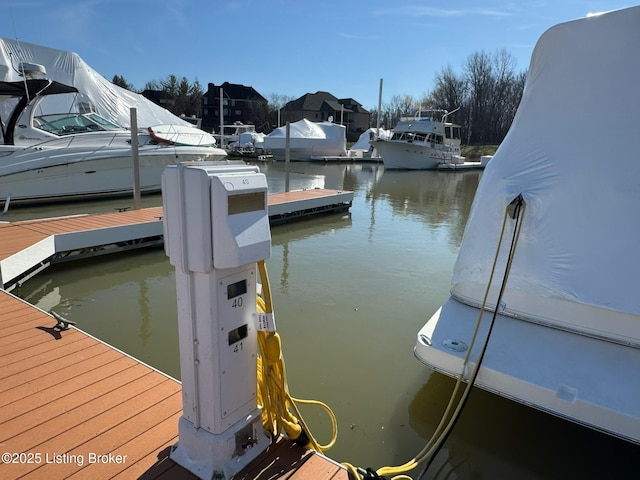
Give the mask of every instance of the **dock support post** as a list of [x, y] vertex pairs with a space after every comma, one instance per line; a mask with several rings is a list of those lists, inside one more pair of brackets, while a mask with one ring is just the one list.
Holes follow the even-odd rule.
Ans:
[[381, 119], [381, 110], [382, 96], [383, 84], [383, 80], [381, 77], [379, 84], [379, 85], [378, 108], [376, 117], [376, 131], [375, 133], [374, 140], [377, 140], [379, 135]]
[[134, 208], [137, 210], [141, 208], [141, 197], [140, 176], [139, 153], [137, 118], [137, 111], [135, 107], [131, 107], [130, 110], [131, 136], [131, 143], [133, 162], [133, 186]]
[[219, 121], [220, 125], [219, 130], [219, 135], [220, 143], [219, 148], [224, 149], [224, 109], [223, 111], [224, 105], [223, 99], [224, 95], [224, 91], [221, 86], [219, 89]]
[[290, 150], [290, 122], [286, 122], [285, 149], [285, 192], [290, 192], [289, 177]]

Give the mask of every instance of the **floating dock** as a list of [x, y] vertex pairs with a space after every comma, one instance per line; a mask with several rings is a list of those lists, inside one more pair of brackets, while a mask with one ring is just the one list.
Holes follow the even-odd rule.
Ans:
[[471, 170], [477, 170], [484, 169], [486, 165], [484, 165], [479, 162], [464, 162], [462, 163], [442, 163], [438, 165], [438, 170], [448, 171]]
[[480, 162], [474, 161], [475, 162], [466, 161], [459, 163], [442, 163], [438, 165], [438, 169], [448, 171], [469, 170], [469, 169], [473, 170], [484, 169], [493, 157], [492, 155], [485, 155], [480, 157]]
[[353, 192], [349, 191], [344, 191], [321, 189], [308, 189], [268, 195], [268, 211], [271, 225], [283, 223], [292, 220], [323, 213], [336, 213], [348, 211], [352, 204], [353, 196]]
[[[172, 447], [178, 440], [178, 421], [182, 414], [181, 384], [176, 380], [81, 331], [62, 323], [7, 291], [55, 262], [162, 244], [162, 206], [138, 210], [0, 224], [0, 322], [3, 332], [0, 342], [0, 442], [4, 453], [0, 467], [0, 478], [96, 478], [193, 479], [197, 478], [168, 458]], [[292, 480], [348, 480], [348, 473], [344, 467], [321, 455], [304, 449], [280, 437], [234, 478], [241, 480], [271, 480], [285, 478]], [[346, 210], [351, 205], [352, 193], [314, 189], [269, 195], [269, 215], [280, 221], [321, 212]]]
[[[19, 282], [26, 280], [51, 264], [130, 249], [161, 245], [163, 240], [162, 206], [95, 215], [83, 215], [6, 223], [0, 223], [0, 288], [10, 290]], [[354, 192], [322, 189], [307, 189], [268, 195], [269, 218], [272, 224], [277, 224], [319, 214], [349, 211]]]

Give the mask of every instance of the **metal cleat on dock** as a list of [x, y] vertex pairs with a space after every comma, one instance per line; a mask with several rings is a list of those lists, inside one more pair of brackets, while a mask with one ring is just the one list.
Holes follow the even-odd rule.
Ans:
[[62, 331], [69, 330], [70, 326], [74, 326], [77, 324], [74, 322], [66, 319], [55, 312], [53, 311], [48, 312], [57, 320], [57, 323], [54, 328], [55, 329]]

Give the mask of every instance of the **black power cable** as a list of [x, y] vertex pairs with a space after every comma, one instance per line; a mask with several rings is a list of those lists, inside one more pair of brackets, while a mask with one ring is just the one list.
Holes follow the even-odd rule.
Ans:
[[481, 364], [487, 349], [489, 341], [498, 312], [498, 308], [501, 303], [515, 251], [516, 243], [520, 226], [520, 217], [525, 205], [523, 197], [520, 193], [507, 207], [509, 214], [515, 221], [514, 232], [512, 238], [504, 274], [497, 300], [483, 347], [477, 360], [477, 364], [469, 381], [470, 385], [464, 392], [460, 402], [459, 414], [453, 420], [449, 427], [440, 439], [436, 449], [427, 461], [423, 470], [417, 480], [422, 480], [431, 465], [457, 423], [464, 407], [465, 406], [480, 369]]

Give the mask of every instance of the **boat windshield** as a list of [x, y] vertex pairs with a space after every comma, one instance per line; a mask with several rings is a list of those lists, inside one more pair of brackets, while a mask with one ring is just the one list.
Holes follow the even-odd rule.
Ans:
[[61, 136], [83, 132], [124, 130], [123, 128], [115, 124], [95, 113], [68, 113], [66, 114], [51, 114], [34, 117], [34, 127], [56, 135]]

